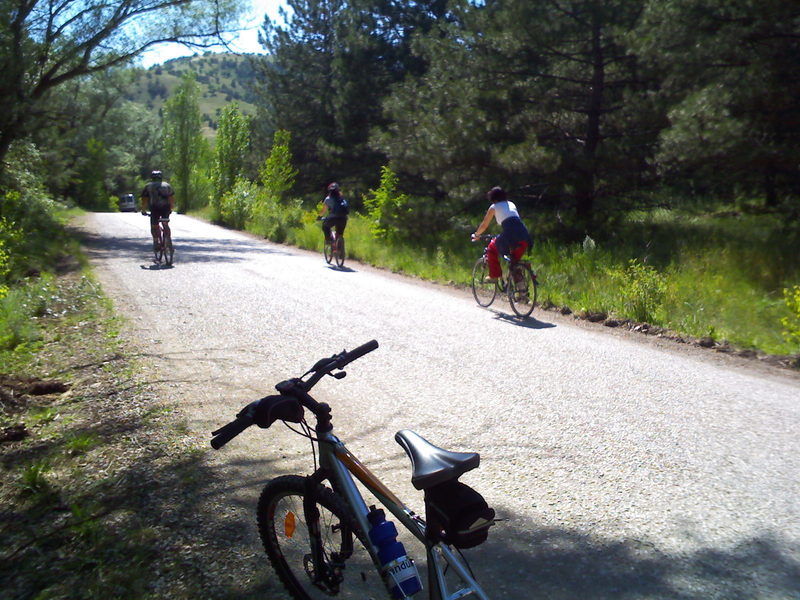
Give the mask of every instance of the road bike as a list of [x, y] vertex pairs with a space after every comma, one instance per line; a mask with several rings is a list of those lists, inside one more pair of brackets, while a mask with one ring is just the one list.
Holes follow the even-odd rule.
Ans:
[[[168, 225], [170, 221], [169, 217], [159, 217], [157, 229], [157, 238], [153, 249], [154, 255], [154, 263], [159, 264], [163, 261], [168, 266], [173, 265], [174, 249], [171, 238], [171, 231]], [[146, 216], [150, 216], [150, 213], [142, 213]]]
[[[489, 278], [488, 255], [488, 243], [482, 255], [476, 262], [472, 272], [472, 289], [475, 300], [481, 307], [487, 307], [492, 304], [498, 293], [506, 294], [508, 300], [514, 313], [521, 317], [526, 317], [531, 314], [536, 304], [538, 295], [538, 280], [529, 261], [514, 261], [507, 255], [503, 255], [503, 259], [506, 264], [505, 275], [496, 280]], [[495, 236], [483, 234], [478, 239], [489, 242]]]
[[[212, 433], [211, 447], [218, 449], [253, 424], [265, 429], [280, 419], [296, 433], [311, 440], [314, 470], [310, 476], [284, 475], [271, 480], [262, 490], [257, 508], [259, 532], [266, 554], [283, 585], [295, 600], [314, 600], [333, 597], [354, 600], [411, 598], [423, 587], [415, 563], [395, 537], [397, 526], [386, 520], [383, 509], [367, 505], [356, 479], [426, 548], [428, 598], [432, 600], [489, 599], [474, 577], [460, 549], [476, 546], [486, 539], [495, 514], [479, 493], [457, 480], [464, 473], [479, 466], [480, 457], [478, 453], [448, 451], [433, 445], [411, 430], [400, 430], [394, 437], [411, 459], [411, 483], [425, 494], [425, 520], [410, 509], [343, 445], [333, 432], [331, 406], [316, 401], [308, 392], [324, 377], [345, 378], [344, 366], [379, 347], [375, 339], [362, 346], [321, 359], [301, 377], [289, 379], [274, 386], [280, 394], [267, 396], [245, 406], [231, 422]], [[304, 418], [308, 410], [316, 422], [313, 431]], [[299, 424], [299, 430], [288, 423]]]
[[330, 240], [326, 239], [324, 243], [323, 250], [324, 257], [327, 264], [331, 264], [335, 260], [336, 264], [339, 268], [343, 267], [345, 259], [345, 241], [343, 235], [339, 236], [333, 227], [330, 232]]

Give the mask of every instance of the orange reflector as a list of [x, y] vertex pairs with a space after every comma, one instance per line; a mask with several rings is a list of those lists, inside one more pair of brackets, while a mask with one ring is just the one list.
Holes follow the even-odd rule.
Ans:
[[296, 520], [294, 512], [289, 511], [286, 515], [284, 521], [284, 529], [286, 537], [292, 538], [296, 528]]

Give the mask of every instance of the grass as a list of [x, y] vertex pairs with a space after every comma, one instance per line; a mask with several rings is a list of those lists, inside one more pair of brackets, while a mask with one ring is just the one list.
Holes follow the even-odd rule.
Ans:
[[[800, 283], [800, 227], [771, 214], [721, 214], [658, 209], [649, 213], [631, 213], [606, 240], [569, 244], [537, 239], [530, 255], [541, 282], [540, 299], [544, 306], [568, 307], [575, 313], [603, 313], [617, 318], [642, 321], [692, 337], [708, 337], [745, 349], [754, 349], [782, 356], [800, 353], [800, 342], [786, 333], [782, 323], [796, 319], [783, 292]], [[346, 232], [349, 257], [375, 266], [442, 283], [463, 286], [469, 285], [472, 266], [483, 248], [468, 241], [468, 232], [444, 234], [436, 243], [410, 245], [373, 238], [367, 217], [352, 214]], [[289, 233], [288, 243], [321, 253], [322, 235], [310, 212], [302, 227]]]

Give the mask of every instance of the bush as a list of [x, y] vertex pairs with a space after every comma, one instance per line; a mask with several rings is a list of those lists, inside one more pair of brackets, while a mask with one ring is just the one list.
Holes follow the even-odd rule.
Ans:
[[436, 247], [443, 236], [456, 229], [462, 229], [461, 225], [455, 225], [452, 215], [453, 208], [433, 198], [426, 198], [406, 195], [398, 190], [399, 180], [397, 176], [387, 165], [381, 168], [380, 186], [375, 190], [370, 190], [363, 201], [370, 220], [372, 234], [376, 239], [391, 240], [416, 246]]
[[790, 315], [781, 319], [781, 323], [784, 327], [783, 334], [787, 342], [791, 344], [793, 343], [800, 344], [800, 285], [795, 285], [791, 289], [784, 288], [783, 293], [786, 306], [790, 310]]
[[296, 199], [281, 202], [274, 196], [260, 189], [256, 195], [248, 225], [249, 230], [270, 240], [280, 243], [286, 242], [294, 230], [303, 227], [304, 213], [301, 201]]
[[42, 316], [46, 311], [49, 299], [53, 296], [52, 277], [44, 277], [31, 283], [10, 289], [0, 301], [0, 350], [13, 350], [24, 344], [30, 344], [39, 340], [39, 331], [35, 324], [34, 318]]
[[619, 304], [623, 314], [638, 321], [651, 323], [657, 320], [656, 313], [663, 303], [666, 292], [666, 280], [655, 268], [640, 262], [636, 259], [631, 259], [626, 269], [616, 268], [609, 271], [610, 278], [619, 284]]
[[252, 214], [252, 208], [257, 202], [260, 191], [257, 185], [244, 179], [237, 179], [232, 190], [224, 194], [220, 202], [220, 218], [223, 223], [235, 229], [243, 229]]

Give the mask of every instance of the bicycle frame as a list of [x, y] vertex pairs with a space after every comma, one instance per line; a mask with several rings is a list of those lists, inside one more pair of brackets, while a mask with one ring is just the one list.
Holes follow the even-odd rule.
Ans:
[[[410, 509], [364, 465], [358, 460], [332, 432], [318, 434], [318, 446], [320, 458], [320, 469], [331, 482], [335, 492], [339, 493], [352, 509], [359, 527], [365, 532], [369, 532], [370, 526], [367, 520], [368, 507], [353, 478], [358, 479], [426, 548], [429, 593], [429, 600], [454, 600], [472, 595], [481, 600], [489, 600], [460, 558], [444, 542], [433, 543], [425, 537], [425, 522]], [[447, 564], [460, 578], [465, 587], [450, 592], [444, 576]], [[318, 528], [310, 528], [315, 530], [312, 535], [312, 553], [317, 554], [315, 561], [321, 560], [321, 541]], [[376, 549], [367, 538], [367, 547], [377, 569], [382, 569]]]

